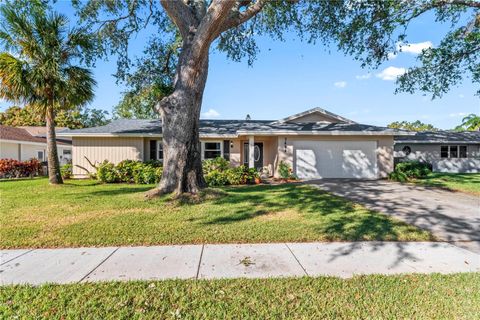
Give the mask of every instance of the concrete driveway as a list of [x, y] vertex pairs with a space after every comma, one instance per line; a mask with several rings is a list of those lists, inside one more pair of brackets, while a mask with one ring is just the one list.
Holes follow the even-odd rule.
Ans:
[[367, 207], [398, 218], [408, 223], [430, 231], [440, 240], [452, 242], [457, 245], [476, 252], [480, 252], [480, 197], [457, 192], [446, 191], [441, 189], [426, 187], [410, 184], [403, 184], [387, 181], [371, 181], [340, 179], [325, 179], [308, 182], [334, 194], [350, 199]]

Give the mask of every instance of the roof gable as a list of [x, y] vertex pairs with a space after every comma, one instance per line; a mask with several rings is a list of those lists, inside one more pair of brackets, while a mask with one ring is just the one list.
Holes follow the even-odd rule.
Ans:
[[340, 123], [348, 123], [352, 124], [356, 122], [349, 119], [345, 118], [333, 113], [318, 107], [299, 113], [295, 114], [286, 118], [274, 122], [277, 123], [284, 123], [286, 122], [303, 123], [309, 122], [313, 123], [317, 122]]

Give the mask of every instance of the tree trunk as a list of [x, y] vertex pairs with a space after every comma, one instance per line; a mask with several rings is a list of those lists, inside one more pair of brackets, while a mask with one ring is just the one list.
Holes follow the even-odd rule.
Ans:
[[163, 173], [158, 187], [150, 191], [145, 195], [149, 198], [168, 193], [173, 193], [177, 196], [183, 193], [197, 194], [206, 185], [202, 170], [199, 134], [199, 118], [208, 70], [208, 52], [200, 57], [194, 54], [194, 49], [187, 39], [183, 44], [176, 75], [174, 91], [171, 95], [161, 100], [158, 106], [162, 121], [163, 149]]
[[46, 112], [47, 141], [47, 156], [48, 166], [49, 184], [64, 184], [61, 176], [56, 140], [55, 126], [54, 111], [52, 106]]

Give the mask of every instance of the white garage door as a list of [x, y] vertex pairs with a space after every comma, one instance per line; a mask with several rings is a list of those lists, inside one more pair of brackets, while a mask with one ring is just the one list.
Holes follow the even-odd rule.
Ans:
[[378, 176], [376, 151], [377, 145], [376, 141], [296, 141], [293, 143], [294, 153], [294, 166], [297, 176], [302, 179], [340, 178], [376, 179]]

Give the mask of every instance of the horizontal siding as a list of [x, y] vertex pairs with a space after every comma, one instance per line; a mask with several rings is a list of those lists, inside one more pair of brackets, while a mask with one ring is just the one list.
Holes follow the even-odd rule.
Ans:
[[115, 164], [125, 160], [144, 160], [144, 145], [143, 138], [139, 137], [74, 137], [72, 141], [73, 144], [72, 151], [73, 175], [80, 176], [87, 174], [85, 171], [76, 166], [81, 166], [88, 169], [90, 172], [94, 172], [94, 168], [91, 167], [85, 157], [89, 159], [91, 163], [100, 163], [106, 160]]

